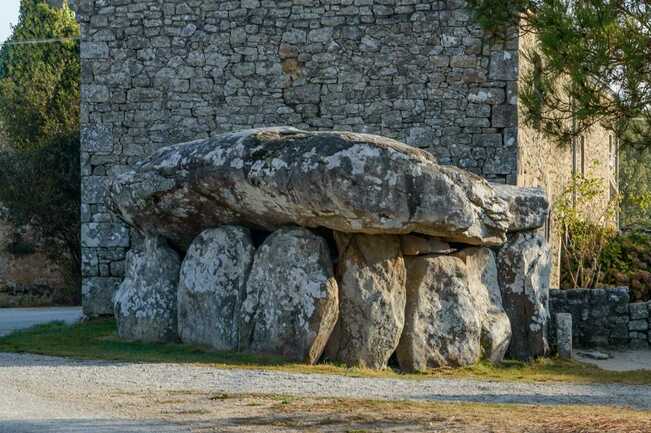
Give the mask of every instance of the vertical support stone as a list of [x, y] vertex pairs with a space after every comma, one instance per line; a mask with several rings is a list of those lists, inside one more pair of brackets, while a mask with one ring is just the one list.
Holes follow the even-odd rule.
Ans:
[[555, 315], [557, 347], [558, 354], [561, 359], [572, 359], [572, 315], [568, 313], [559, 313]]
[[521, 360], [529, 360], [546, 355], [548, 350], [547, 327], [549, 316], [548, 299], [551, 264], [548, 246], [544, 239], [532, 232], [518, 232], [510, 234], [507, 243], [499, 250], [497, 263], [499, 283], [502, 293], [503, 306], [510, 320], [513, 334], [507, 356]]

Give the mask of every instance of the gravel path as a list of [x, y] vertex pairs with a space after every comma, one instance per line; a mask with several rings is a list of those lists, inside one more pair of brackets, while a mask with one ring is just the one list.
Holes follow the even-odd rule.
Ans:
[[[162, 364], [133, 364], [76, 360], [19, 354], [0, 354], [0, 389], [26, 389], [46, 399], [49, 393], [56, 395], [57, 399], [120, 392], [191, 391], [235, 394], [240, 393], [283, 394], [301, 396], [342, 397], [376, 399], [459, 401], [532, 404], [569, 404], [627, 406], [638, 409], [651, 409], [651, 387], [624, 385], [584, 385], [557, 383], [515, 383], [433, 379], [420, 381], [410, 380], [371, 378], [357, 378], [316, 374], [302, 374], [245, 370], [228, 370], [184, 365]], [[7, 417], [3, 404], [0, 408], [0, 417]]]

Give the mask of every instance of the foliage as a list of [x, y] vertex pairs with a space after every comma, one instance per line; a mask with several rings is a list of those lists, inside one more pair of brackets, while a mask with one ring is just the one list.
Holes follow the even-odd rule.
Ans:
[[651, 232], [640, 230], [633, 230], [612, 238], [602, 252], [600, 260], [604, 270], [603, 281], [606, 285], [626, 286], [630, 287], [633, 301], [644, 301], [651, 300], [651, 274], [648, 270], [651, 266]]
[[[524, 32], [536, 34], [537, 45], [528, 56], [540, 56], [542, 69], [531, 71], [525, 78], [521, 99], [526, 122], [562, 144], [566, 144], [595, 125], [600, 124], [618, 135], [626, 147], [651, 148], [651, 69], [648, 62], [651, 57], [651, 8], [646, 2], [601, 0], [587, 1], [561, 0], [470, 0], [479, 22], [487, 29], [501, 34], [519, 24]], [[622, 134], [633, 129], [635, 134]]]
[[[567, 187], [559, 196], [555, 202], [553, 212], [555, 221], [562, 233], [561, 242], [561, 287], [576, 288], [593, 288], [602, 281], [602, 263], [600, 259], [602, 252], [607, 245], [610, 239], [616, 235], [617, 230], [614, 224], [614, 216], [617, 206], [617, 199], [612, 200], [600, 212], [596, 203], [596, 199], [603, 195], [604, 179], [580, 176], [575, 176]], [[590, 210], [590, 216], [586, 218], [587, 210]]]
[[[53, 43], [14, 45], [3, 45], [0, 51], [0, 119], [8, 139], [13, 147], [20, 150], [37, 148], [48, 145], [52, 140], [70, 136], [71, 132], [79, 130], [79, 88], [80, 72], [79, 43], [75, 39]], [[70, 8], [56, 8], [49, 6], [46, 0], [21, 0], [19, 22], [13, 29], [13, 33], [6, 42], [17, 42], [29, 40], [44, 40], [56, 38], [75, 38], [79, 36], [79, 27]]]
[[[8, 219], [17, 226], [31, 225], [49, 244], [45, 247], [56, 259], [64, 264], [70, 284], [78, 288], [80, 269], [79, 235], [80, 177], [79, 166], [79, 116], [80, 98], [79, 91], [80, 73], [79, 44], [77, 40], [66, 40], [61, 42], [37, 44], [4, 45], [0, 51], [0, 122], [9, 147], [0, 154], [0, 201], [6, 209]], [[21, 0], [19, 21], [7, 42], [78, 37], [79, 28], [71, 9], [50, 7], [46, 0]]]
[[79, 146], [78, 137], [54, 141], [40, 148], [11, 152], [0, 153], [0, 201], [6, 208], [8, 219], [18, 226], [28, 225], [37, 230], [45, 242], [45, 250], [51, 254], [51, 258], [62, 264], [67, 273], [68, 284], [78, 286], [80, 262], [79, 244], [80, 240], [80, 224], [79, 220], [80, 198]]
[[[620, 226], [624, 229], [630, 229], [636, 227], [651, 227], [651, 148], [644, 148], [624, 147], [620, 153], [619, 176], [619, 186], [621, 198], [621, 203]], [[626, 135], [635, 134], [633, 132], [624, 134]]]

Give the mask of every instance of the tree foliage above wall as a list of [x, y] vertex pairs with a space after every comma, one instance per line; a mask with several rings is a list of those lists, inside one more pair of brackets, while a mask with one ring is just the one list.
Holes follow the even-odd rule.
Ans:
[[[0, 121], [7, 144], [0, 154], [0, 200], [9, 220], [17, 226], [29, 225], [50, 242], [48, 249], [55, 259], [64, 262], [71, 278], [71, 284], [78, 284], [80, 263], [79, 244], [80, 171], [79, 156], [80, 65], [79, 54], [79, 27], [71, 10], [66, 7], [58, 8], [50, 6], [46, 0], [21, 0], [19, 21], [7, 43], [0, 50]], [[19, 43], [34, 40], [57, 40], [44, 43]]]
[[[533, 71], [527, 76], [521, 98], [527, 122], [560, 143], [569, 143], [572, 138], [581, 134], [595, 124], [600, 124], [618, 134], [625, 145], [641, 148], [651, 147], [651, 28], [651, 6], [646, 1], [621, 1], [599, 0], [586, 1], [562, 0], [469, 0], [475, 11], [480, 24], [500, 37], [508, 35], [508, 30], [520, 25], [522, 31], [534, 33], [538, 42], [533, 52], [524, 55], [540, 57], [542, 68]], [[632, 129], [636, 130], [635, 134], [621, 134]]]

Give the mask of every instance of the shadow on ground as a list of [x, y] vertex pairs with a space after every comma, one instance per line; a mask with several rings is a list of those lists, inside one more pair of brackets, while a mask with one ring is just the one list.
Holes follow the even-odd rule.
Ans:
[[188, 426], [155, 421], [104, 420], [99, 419], [79, 420], [54, 419], [50, 420], [28, 421], [0, 421], [0, 433], [187, 433], [191, 433], [192, 429]]

